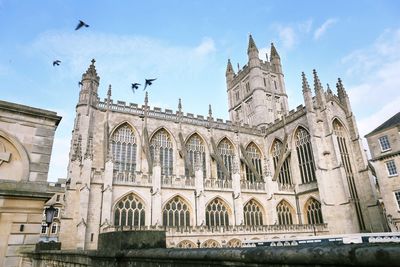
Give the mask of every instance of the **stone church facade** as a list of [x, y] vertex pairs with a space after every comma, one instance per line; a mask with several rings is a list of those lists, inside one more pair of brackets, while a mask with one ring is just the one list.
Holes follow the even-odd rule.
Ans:
[[176, 111], [149, 106], [147, 93], [143, 106], [111, 100], [111, 85], [103, 101], [97, 94], [100, 80], [93, 61], [82, 77], [70, 150], [65, 202], [60, 231], [60, 240], [64, 249], [96, 249], [99, 233], [124, 229], [166, 229], [168, 247], [238, 247], [245, 240], [308, 235], [340, 234], [382, 230], [382, 220], [368, 170], [366, 160], [347, 93], [340, 79], [337, 84], [337, 94], [323, 88], [316, 72], [313, 72], [314, 94], [309, 86], [306, 76], [302, 73], [304, 104], [289, 111], [281, 61], [276, 48], [271, 44], [270, 58], [265, 61], [259, 59], [259, 53], [253, 38], [249, 36], [248, 63], [236, 73], [228, 60], [226, 75], [230, 122], [213, 118], [211, 106], [207, 117], [183, 112], [180, 100]]

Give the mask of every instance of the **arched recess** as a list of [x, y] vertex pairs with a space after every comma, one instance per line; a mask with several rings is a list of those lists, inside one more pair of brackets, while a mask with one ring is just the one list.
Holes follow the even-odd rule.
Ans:
[[219, 197], [216, 197], [209, 202], [206, 207], [205, 214], [206, 212], [206, 225], [211, 227], [216, 226], [229, 226], [230, 219], [231, 215], [232, 214], [228, 204], [223, 200]]
[[310, 136], [309, 132], [302, 126], [298, 126], [294, 134], [294, 139], [298, 160], [302, 183], [308, 183], [316, 181], [315, 167], [315, 163], [314, 158]]
[[233, 143], [226, 137], [224, 137], [218, 144], [217, 146], [218, 152], [217, 152], [220, 156], [224, 165], [228, 172], [227, 176], [218, 162], [217, 164], [217, 175], [218, 179], [223, 180], [231, 180], [232, 178], [233, 167], [235, 156], [235, 149]]
[[217, 241], [213, 239], [210, 239], [206, 240], [206, 241], [202, 243], [201, 247], [204, 248], [220, 248], [221, 246], [221, 244]]
[[132, 126], [128, 122], [124, 122], [115, 128], [110, 136], [110, 146], [111, 152], [113, 159], [114, 164], [113, 175], [114, 179], [122, 181], [133, 181], [135, 177], [135, 171], [136, 171], [138, 148], [137, 139], [137, 133]]
[[[203, 178], [206, 178], [207, 173], [206, 172], [206, 144], [203, 138], [196, 132], [195, 132], [186, 140], [185, 145], [188, 156], [188, 159], [190, 163], [191, 173], [195, 174], [195, 168], [197, 164], [200, 164], [203, 172]], [[189, 175], [189, 170], [185, 163], [185, 174], [187, 178]]]
[[169, 199], [163, 207], [163, 225], [173, 227], [181, 227], [190, 226], [191, 216], [192, 211], [190, 206], [188, 202], [184, 198], [179, 195], [176, 195]]
[[188, 249], [197, 248], [197, 245], [193, 242], [189, 240], [183, 240], [179, 242], [176, 246], [176, 248], [186, 248]]
[[[246, 151], [247, 156], [253, 165], [255, 169], [255, 170], [260, 177], [262, 177], [262, 153], [258, 146], [253, 142], [250, 142], [246, 147], [245, 151]], [[245, 164], [245, 168], [244, 168], [246, 176], [246, 180], [253, 183], [257, 181], [257, 177], [249, 167]]]
[[321, 224], [323, 223], [323, 219], [321, 207], [321, 203], [319, 201], [312, 197], [311, 196], [305, 204], [304, 209], [308, 224]]
[[122, 197], [117, 201], [114, 206], [114, 216], [113, 218], [115, 226], [130, 226], [137, 227], [145, 225], [145, 221], [146, 207], [144, 202], [139, 196], [132, 192]]
[[19, 181], [26, 181], [29, 179], [30, 167], [30, 161], [29, 156], [24, 147], [18, 140], [18, 139], [4, 131], [0, 130], [0, 152], [2, 156], [0, 159], [0, 180], [3, 179]]
[[244, 220], [244, 224], [247, 225], [252, 226], [263, 225], [263, 219], [264, 215], [262, 205], [257, 201], [253, 198], [252, 198], [244, 205], [243, 210]]
[[154, 162], [155, 155], [159, 157], [159, 162], [161, 169], [161, 175], [166, 176], [170, 176], [173, 174], [174, 158], [174, 146], [172, 140], [172, 135], [164, 128], [160, 128], [155, 132], [150, 139], [150, 152], [153, 162]]
[[291, 174], [290, 160], [290, 156], [287, 157], [283, 163], [280, 169], [281, 170], [276, 169], [281, 156], [284, 154], [287, 149], [287, 147], [284, 148], [283, 142], [276, 138], [273, 142], [271, 148], [271, 155], [273, 160], [274, 170], [275, 172], [279, 171], [279, 175], [277, 177], [277, 182], [282, 185], [285, 186], [289, 186], [293, 184]]
[[281, 225], [290, 225], [294, 224], [295, 212], [295, 211], [291, 205], [285, 200], [281, 200], [276, 207], [276, 209], [278, 220], [278, 224]]
[[242, 243], [240, 239], [234, 238], [230, 240], [227, 243], [226, 247], [233, 248], [241, 247], [242, 245]]

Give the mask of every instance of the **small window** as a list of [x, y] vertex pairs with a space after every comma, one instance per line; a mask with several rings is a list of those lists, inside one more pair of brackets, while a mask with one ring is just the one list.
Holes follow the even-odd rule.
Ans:
[[383, 152], [389, 150], [391, 148], [390, 145], [389, 141], [387, 136], [383, 136], [379, 138], [380, 145], [381, 147], [381, 151]]
[[51, 228], [51, 234], [56, 234], [57, 232], [57, 228], [58, 228], [57, 224], [54, 223]]
[[264, 85], [266, 88], [266, 80], [267, 79], [263, 78]]
[[239, 101], [240, 97], [239, 91], [236, 91], [235, 93], [236, 101]]
[[41, 228], [41, 234], [46, 234], [47, 232], [47, 226], [46, 225], [42, 225]]
[[246, 82], [246, 92], [250, 92], [250, 89], [249, 82]]
[[59, 214], [59, 208], [56, 208], [54, 214], [54, 218], [58, 218]]
[[399, 210], [400, 208], [400, 191], [396, 191], [394, 192], [396, 200], [398, 207]]
[[275, 90], [277, 90], [277, 82], [275, 80], [274, 83]]
[[58, 193], [56, 196], [56, 201], [59, 202], [60, 200], [60, 195]]
[[391, 161], [387, 161], [386, 164], [387, 169], [388, 173], [389, 176], [393, 176], [397, 175], [397, 171], [396, 166], [394, 160], [389, 160]]

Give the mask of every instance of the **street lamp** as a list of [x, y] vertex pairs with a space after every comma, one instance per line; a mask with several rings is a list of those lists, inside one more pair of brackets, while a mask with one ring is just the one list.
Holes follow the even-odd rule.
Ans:
[[49, 239], [50, 231], [50, 225], [52, 224], [55, 213], [57, 209], [55, 208], [51, 205], [51, 206], [45, 209], [45, 214], [47, 227], [49, 231], [47, 235], [47, 240]]

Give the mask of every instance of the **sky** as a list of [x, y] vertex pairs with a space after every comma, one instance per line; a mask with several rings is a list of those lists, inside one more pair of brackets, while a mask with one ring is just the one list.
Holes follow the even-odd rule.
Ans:
[[[54, 181], [67, 175], [68, 154], [79, 91], [78, 83], [93, 57], [100, 78], [99, 97], [105, 99], [108, 86], [112, 84], [112, 99], [140, 104], [144, 103], [144, 92], [140, 89], [133, 94], [130, 87], [133, 82], [143, 83], [145, 78], [158, 78], [149, 89], [149, 105], [177, 110], [178, 98], [182, 99], [183, 111], [200, 115], [207, 115], [209, 103], [216, 118], [229, 119], [226, 90], [225, 73], [228, 57], [236, 70], [247, 63], [248, 34], [252, 34], [260, 53], [260, 58], [264, 59], [272, 41], [281, 57], [290, 109], [304, 103], [301, 91], [301, 71], [305, 73], [312, 85], [312, 70], [316, 69], [323, 85], [328, 83], [335, 93], [337, 77], [341, 78], [348, 93], [358, 124], [360, 135], [364, 136], [400, 110], [400, 1], [327, 1], [207, 0], [132, 1], [124, 0], [75, 1], [57, 0], [0, 0], [0, 100], [56, 111], [63, 118], [56, 131], [49, 171], [49, 180]], [[85, 21], [91, 27], [74, 30], [79, 20]], [[60, 66], [51, 66], [55, 59], [61, 60]]]

